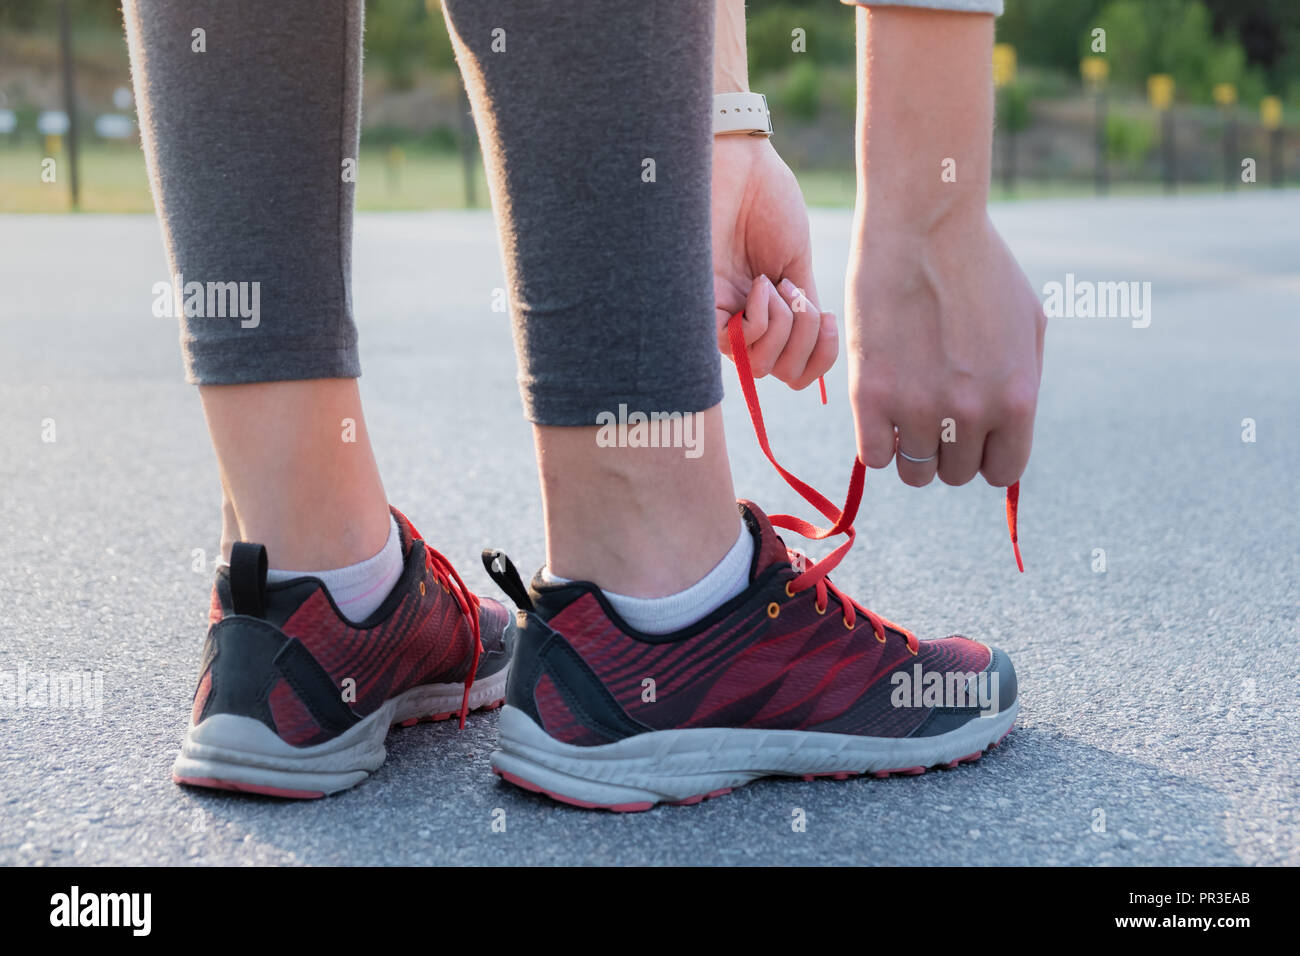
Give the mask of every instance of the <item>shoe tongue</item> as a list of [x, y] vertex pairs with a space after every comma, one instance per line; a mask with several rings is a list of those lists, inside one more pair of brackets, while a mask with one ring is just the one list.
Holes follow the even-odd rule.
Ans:
[[772, 565], [778, 563], [788, 563], [789, 558], [786, 546], [777, 533], [766, 514], [752, 502], [743, 499], [738, 502], [742, 517], [755, 540], [755, 555], [750, 577], [751, 581]]
[[418, 535], [413, 526], [403, 513], [390, 505], [390, 511], [396, 522], [399, 534], [400, 546], [403, 557], [409, 554], [413, 541]]

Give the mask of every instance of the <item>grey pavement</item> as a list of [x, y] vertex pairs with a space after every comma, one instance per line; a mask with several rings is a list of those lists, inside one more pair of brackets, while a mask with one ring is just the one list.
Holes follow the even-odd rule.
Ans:
[[[567, 809], [498, 782], [487, 770], [496, 716], [392, 732], [387, 764], [357, 790], [300, 804], [179, 789], [168, 778], [197, 671], [218, 528], [219, 486], [195, 391], [182, 383], [175, 323], [150, 316], [153, 283], [166, 278], [158, 226], [151, 217], [0, 217], [0, 673], [102, 671], [101, 712], [0, 707], [0, 863], [47, 864], [891, 864], [1297, 864], [1298, 622], [1300, 618], [1300, 194], [1258, 191], [1232, 197], [1054, 201], [999, 206], [993, 214], [1038, 289], [1050, 280], [1151, 281], [1154, 305], [1148, 329], [1122, 319], [1058, 318], [1051, 323], [1033, 460], [1023, 482], [1020, 534], [1028, 573], [1015, 572], [1000, 492], [987, 486], [904, 488], [890, 471], [869, 475], [855, 549], [833, 579], [868, 606], [931, 637], [958, 631], [1000, 644], [1016, 659], [1023, 717], [1005, 744], [976, 764], [914, 778], [833, 782], [761, 781], [698, 806], [621, 815]], [[521, 416], [507, 316], [490, 308], [503, 272], [489, 215], [447, 212], [360, 216], [356, 236], [355, 297], [362, 337], [366, 410], [390, 497], [477, 588], [492, 588], [476, 558], [484, 545], [502, 546], [527, 573], [543, 559], [530, 433]], [[835, 499], [842, 496], [854, 450], [842, 362], [828, 378], [832, 404], [764, 382], [761, 392], [779, 459]], [[739, 492], [773, 510], [812, 516], [759, 455], [730, 364], [724, 364], [729, 440]], [[850, 214], [818, 210], [813, 221], [823, 305], [840, 312]], [[1255, 420], [1256, 442], [1242, 442], [1244, 418]], [[806, 833], [791, 829], [796, 807], [807, 813]], [[492, 831], [494, 809], [505, 810], [506, 832]]]

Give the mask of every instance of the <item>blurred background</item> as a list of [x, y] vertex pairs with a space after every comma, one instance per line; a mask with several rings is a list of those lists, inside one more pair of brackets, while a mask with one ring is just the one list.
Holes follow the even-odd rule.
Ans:
[[[1241, 157], [1252, 157], [1256, 182], [1280, 185], [1300, 180], [1300, 3], [1295, 0], [1006, 0], [1006, 14], [998, 19], [994, 66], [999, 95], [993, 195], [1000, 199], [1100, 193], [1228, 190], [1242, 182]], [[111, 0], [0, 0], [0, 212], [146, 212], [152, 209], [138, 139], [119, 1]], [[474, 132], [437, 0], [367, 0], [362, 167], [383, 172], [358, 178], [358, 207], [367, 210], [475, 207], [488, 204]], [[846, 206], [853, 201], [852, 136], [855, 92], [853, 10], [831, 0], [749, 0], [751, 87], [767, 94], [775, 116], [778, 149], [798, 174], [810, 206]], [[57, 160], [58, 182], [42, 181], [42, 160]]]

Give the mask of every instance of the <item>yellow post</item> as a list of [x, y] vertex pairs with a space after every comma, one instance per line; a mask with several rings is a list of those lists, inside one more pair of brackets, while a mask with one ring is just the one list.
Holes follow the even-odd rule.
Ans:
[[1155, 74], [1148, 77], [1147, 86], [1148, 100], [1155, 109], [1162, 111], [1169, 109], [1173, 102], [1175, 87], [1174, 79], [1169, 74]]
[[[1014, 82], [1016, 70], [1016, 50], [1011, 44], [998, 43], [993, 46], [992, 57], [992, 71], [995, 90], [1002, 91]], [[1002, 147], [1002, 175], [1004, 188], [1009, 195], [1014, 187], [1014, 154], [1015, 132], [1009, 127], [998, 132]], [[999, 114], [1006, 106], [1007, 93], [999, 97]]]
[[1011, 44], [999, 43], [993, 46], [992, 63], [993, 79], [995, 87], [1000, 89], [1015, 81], [1016, 69], [1016, 50]]
[[1109, 73], [1109, 63], [1104, 57], [1096, 56], [1089, 56], [1082, 59], [1080, 66], [1082, 77], [1089, 86], [1096, 88], [1103, 86], [1107, 81]]
[[1235, 106], [1237, 99], [1237, 90], [1234, 84], [1225, 82], [1215, 83], [1212, 89], [1212, 96], [1215, 102], [1222, 110], [1226, 119], [1226, 127], [1224, 139], [1224, 166], [1225, 188], [1231, 190], [1236, 188], [1237, 180], [1237, 120]]
[[1230, 83], [1216, 83], [1212, 91], [1213, 98], [1216, 104], [1222, 107], [1228, 107], [1234, 105], [1237, 101], [1237, 90], [1234, 84]]
[[1162, 156], [1163, 174], [1166, 190], [1172, 193], [1176, 188], [1177, 177], [1176, 166], [1176, 146], [1174, 132], [1174, 114], [1171, 108], [1173, 104], [1175, 85], [1173, 77], [1167, 74], [1152, 74], [1147, 81], [1147, 92], [1149, 101], [1152, 107], [1162, 114]]
[[1084, 57], [1080, 63], [1080, 69], [1085, 85], [1094, 93], [1096, 110], [1094, 142], [1095, 146], [1095, 187], [1098, 195], [1104, 195], [1108, 190], [1107, 142], [1106, 133], [1107, 121], [1106, 84], [1109, 74], [1109, 63], [1104, 57], [1093, 55]]
[[1280, 128], [1282, 120], [1282, 101], [1278, 96], [1269, 95], [1260, 100], [1260, 116], [1262, 125], [1270, 131]]

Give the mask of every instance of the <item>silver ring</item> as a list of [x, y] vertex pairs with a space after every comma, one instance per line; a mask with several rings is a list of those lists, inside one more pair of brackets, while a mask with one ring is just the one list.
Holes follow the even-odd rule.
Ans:
[[896, 454], [909, 461], [915, 463], [927, 463], [936, 460], [938, 456], [937, 452], [925, 458], [915, 458], [905, 453], [898, 449]]

